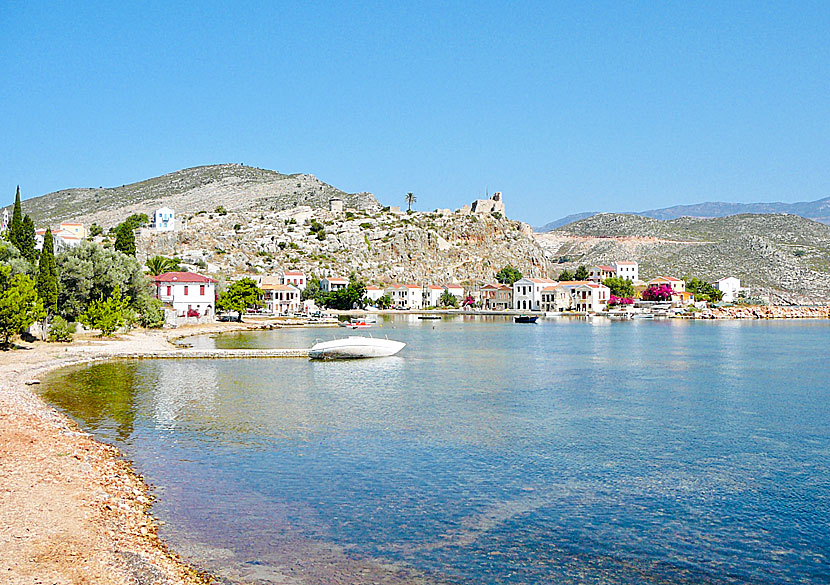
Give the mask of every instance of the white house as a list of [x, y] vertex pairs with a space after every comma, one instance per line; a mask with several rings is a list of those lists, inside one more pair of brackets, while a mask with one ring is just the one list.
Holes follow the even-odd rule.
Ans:
[[438, 307], [440, 304], [440, 299], [443, 293], [444, 289], [443, 287], [436, 285], [427, 285], [424, 289], [423, 293], [424, 295], [424, 302], [425, 306]]
[[216, 293], [215, 288], [216, 281], [208, 277], [189, 272], [169, 272], [152, 277], [156, 287], [156, 295], [163, 303], [172, 307], [178, 317], [191, 317], [213, 316], [215, 312]]
[[284, 270], [280, 276], [280, 284], [288, 285], [292, 285], [302, 291], [307, 287], [307, 278], [303, 271]]
[[597, 283], [585, 283], [574, 286], [571, 292], [574, 299], [574, 304], [576, 311], [580, 312], [593, 313], [605, 311], [610, 297], [610, 288], [604, 285]]
[[616, 277], [631, 281], [632, 282], [639, 281], [639, 267], [637, 262], [633, 261], [622, 261], [618, 262], [614, 261], [611, 266], [614, 270]]
[[175, 213], [171, 208], [163, 207], [156, 210], [153, 217], [151, 228], [157, 231], [174, 231], [176, 227]]
[[349, 280], [347, 278], [335, 277], [328, 277], [320, 280], [320, 287], [323, 292], [331, 292], [347, 288], [349, 284]]
[[71, 233], [79, 239], [83, 239], [87, 237], [88, 233], [86, 228], [83, 223], [71, 222], [61, 222], [59, 226], [59, 230], [64, 230]]
[[741, 287], [741, 280], [735, 277], [725, 277], [714, 283], [714, 287], [723, 293], [722, 301], [727, 302], [734, 302], [739, 296], [741, 292], [748, 296], [749, 289], [745, 287]]
[[616, 277], [616, 270], [613, 266], [603, 265], [598, 265], [590, 267], [588, 280], [594, 282], [601, 282], [608, 278]]
[[[82, 239], [70, 231], [63, 229], [50, 229], [53, 237], [53, 244], [55, 252], [69, 247], [73, 247], [79, 244]], [[37, 250], [42, 250], [46, 231], [45, 229], [41, 229], [35, 231], [35, 246]]]
[[264, 308], [266, 312], [277, 315], [284, 315], [302, 312], [301, 290], [293, 285], [268, 282], [261, 282], [260, 287], [263, 291]]
[[409, 284], [393, 284], [386, 288], [386, 294], [390, 295], [394, 307], [412, 310], [417, 310], [423, 308], [423, 293], [422, 289], [419, 285]]
[[541, 292], [544, 288], [558, 284], [553, 280], [545, 278], [531, 278], [525, 277], [514, 282], [513, 287], [513, 308], [520, 310], [529, 310], [536, 311], [541, 310]]
[[444, 290], [454, 295], [460, 304], [464, 301], [465, 297], [465, 289], [461, 285], [457, 284], [448, 284], [444, 286]]
[[384, 289], [380, 287], [373, 285], [367, 285], [365, 295], [371, 302], [375, 302], [382, 297], [385, 293]]
[[7, 228], [9, 224], [9, 212], [7, 208], [6, 207], [3, 211], [2, 217], [2, 221], [0, 224], [0, 232], [5, 231]]

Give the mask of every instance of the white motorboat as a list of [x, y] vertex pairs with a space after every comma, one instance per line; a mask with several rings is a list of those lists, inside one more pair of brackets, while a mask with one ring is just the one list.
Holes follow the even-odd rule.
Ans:
[[351, 359], [381, 357], [391, 356], [399, 352], [407, 344], [392, 340], [358, 336], [350, 336], [345, 338], [315, 344], [309, 351], [309, 358], [329, 360], [338, 359]]

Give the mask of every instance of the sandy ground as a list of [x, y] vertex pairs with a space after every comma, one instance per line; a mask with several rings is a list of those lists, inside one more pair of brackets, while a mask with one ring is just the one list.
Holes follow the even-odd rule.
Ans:
[[113, 447], [96, 442], [69, 419], [45, 404], [27, 385], [48, 370], [77, 363], [112, 357], [122, 353], [157, 352], [175, 348], [169, 340], [186, 335], [261, 327], [269, 323], [220, 323], [187, 327], [170, 331], [136, 332], [108, 341], [89, 336], [69, 344], [18, 343], [18, 349], [0, 352], [0, 584], [201, 584], [207, 580], [174, 556], [156, 536], [156, 524], [148, 510], [147, 486]]

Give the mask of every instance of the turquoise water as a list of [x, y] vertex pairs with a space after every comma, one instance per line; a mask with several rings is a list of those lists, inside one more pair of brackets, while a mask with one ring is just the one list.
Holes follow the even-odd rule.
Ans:
[[[227, 582], [286, 583], [830, 583], [830, 369], [824, 351], [830, 341], [829, 322], [617, 322], [562, 319], [521, 326], [499, 318], [458, 318], [425, 322], [398, 317], [371, 332], [408, 342], [400, 356], [378, 360], [322, 363], [303, 360], [198, 360], [122, 362], [87, 366], [59, 372], [46, 386], [45, 398], [78, 419], [85, 428], [120, 447], [155, 488], [154, 513], [165, 523], [161, 532], [177, 551]], [[197, 347], [302, 347], [344, 331], [297, 329], [195, 339]]]

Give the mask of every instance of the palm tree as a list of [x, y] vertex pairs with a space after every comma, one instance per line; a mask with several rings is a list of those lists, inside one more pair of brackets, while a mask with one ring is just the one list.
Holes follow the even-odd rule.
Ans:
[[411, 212], [411, 208], [413, 204], [417, 202], [417, 199], [412, 192], [408, 192], [405, 198], [405, 199], [408, 205], [408, 211]]
[[170, 258], [163, 256], [157, 256], [147, 259], [146, 265], [151, 275], [157, 275], [169, 272], [179, 271], [179, 259]]

